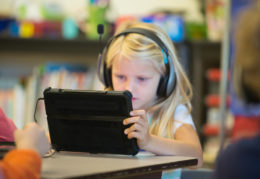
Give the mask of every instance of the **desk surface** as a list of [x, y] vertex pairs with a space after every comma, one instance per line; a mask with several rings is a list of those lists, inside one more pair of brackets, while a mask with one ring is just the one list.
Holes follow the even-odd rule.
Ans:
[[163, 170], [186, 167], [189, 166], [196, 165], [198, 161], [194, 158], [190, 157], [174, 156], [156, 156], [150, 153], [144, 152], [140, 152], [135, 156], [114, 155], [106, 154], [97, 154], [79, 153], [63, 152], [59, 152], [48, 158], [43, 158], [42, 174], [42, 178], [118, 178], [126, 176], [134, 176], [138, 174], [142, 174], [156, 172], [160, 172]]

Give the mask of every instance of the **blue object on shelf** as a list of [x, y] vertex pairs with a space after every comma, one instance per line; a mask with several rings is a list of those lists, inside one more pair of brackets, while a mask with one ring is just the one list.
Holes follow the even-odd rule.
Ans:
[[159, 14], [154, 14], [156, 15], [152, 15], [143, 17], [140, 19], [142, 22], [155, 24], [159, 26], [166, 31], [166, 32], [170, 38], [173, 42], [181, 42], [184, 40], [185, 36], [185, 28], [184, 21], [182, 17], [177, 15]]
[[83, 65], [77, 64], [61, 63], [50, 62], [45, 65], [45, 72], [50, 72], [64, 70], [71, 72], [85, 72], [87, 71], [87, 67]]
[[62, 24], [62, 32], [63, 38], [68, 39], [72, 39], [77, 37], [78, 35], [78, 29], [76, 24], [74, 20], [69, 18], [68, 18], [64, 20]]
[[4, 32], [7, 28], [8, 30], [8, 27], [11, 21], [11, 19], [1, 19], [0, 17], [0, 33]]
[[141, 20], [142, 22], [149, 23], [153, 23], [154, 21], [154, 16], [144, 16], [146, 17], [142, 17]]
[[13, 37], [18, 37], [19, 35], [19, 22], [15, 21], [12, 21], [10, 24], [9, 31], [9, 35]]
[[166, 31], [169, 36], [173, 42], [182, 42], [184, 40], [185, 36], [184, 21], [182, 17], [181, 16], [177, 16], [169, 15], [166, 19], [165, 25], [166, 27]]

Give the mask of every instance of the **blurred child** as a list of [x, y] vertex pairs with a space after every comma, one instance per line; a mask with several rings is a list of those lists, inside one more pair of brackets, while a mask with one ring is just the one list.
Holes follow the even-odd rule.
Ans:
[[259, 97], [256, 96], [260, 88], [259, 78], [259, 59], [260, 55], [259, 38], [259, 29], [260, 19], [259, 15], [260, 7], [254, 1], [250, 2], [248, 0], [247, 4], [254, 4], [254, 6], [259, 8], [252, 9], [252, 11], [247, 11], [242, 15], [238, 24], [236, 24], [235, 28], [234, 47], [235, 45], [234, 60], [234, 78], [233, 82], [234, 89], [231, 94], [232, 98], [231, 109], [234, 116], [234, 123], [232, 131], [232, 139], [236, 140], [247, 137], [252, 137], [256, 135], [260, 130], [260, 104]]
[[0, 109], [0, 142], [13, 142], [14, 140], [13, 134], [16, 129], [16, 127], [14, 123], [11, 119], [7, 118], [1, 108]]
[[50, 145], [46, 136], [43, 128], [34, 123], [28, 123], [23, 130], [15, 130], [14, 136], [16, 145], [16, 149], [10, 150], [0, 162], [0, 179], [28, 179], [34, 179], [41, 178], [41, 156], [49, 151]]
[[[235, 52], [235, 62], [233, 79], [236, 95], [248, 105], [260, 103], [260, 6], [255, 5], [244, 11], [239, 19], [239, 23], [236, 29], [235, 40], [236, 51]], [[260, 164], [259, 166], [260, 158], [260, 117], [255, 117], [255, 119], [248, 119], [247, 123], [252, 123], [252, 128], [246, 128], [246, 126], [241, 126], [243, 132], [239, 135], [240, 140], [238, 140], [232, 144], [229, 145], [218, 157], [216, 165], [215, 179], [229, 179], [233, 178], [240, 179], [260, 179]]]

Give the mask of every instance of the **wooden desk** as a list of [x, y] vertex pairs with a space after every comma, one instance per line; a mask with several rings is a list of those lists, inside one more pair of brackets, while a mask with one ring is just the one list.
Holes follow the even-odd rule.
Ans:
[[59, 152], [48, 158], [43, 158], [42, 174], [42, 178], [103, 178], [125, 178], [123, 179], [133, 178], [137, 179], [138, 178], [161, 178], [161, 172], [164, 170], [179, 168], [195, 165], [198, 163], [197, 159], [189, 157], [175, 156], [156, 156], [150, 153], [145, 152], [141, 152], [134, 156], [113, 155], [105, 154], [95, 154], [79, 153]]

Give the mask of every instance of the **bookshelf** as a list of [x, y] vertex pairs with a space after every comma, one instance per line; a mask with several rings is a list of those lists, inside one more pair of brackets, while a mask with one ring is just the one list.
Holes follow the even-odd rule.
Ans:
[[[80, 64], [96, 68], [97, 58], [100, 48], [98, 41], [89, 40], [84, 37], [71, 40], [59, 39], [46, 39], [18, 38], [13, 38], [0, 36], [0, 61], [1, 65], [0, 70], [0, 75], [17, 76], [26, 76], [32, 74], [34, 68], [42, 64], [49, 62]], [[220, 43], [216, 42], [202, 41], [183, 41], [185, 42], [175, 44], [179, 56], [182, 64], [192, 83], [194, 91], [193, 104], [193, 118], [203, 144], [205, 137], [202, 132], [203, 126], [206, 122], [207, 114], [207, 107], [204, 100], [208, 90], [206, 75], [207, 69], [219, 67], [220, 59]], [[102, 48], [105, 44], [107, 39], [103, 39]]]
[[95, 65], [99, 50], [100, 49], [98, 41], [92, 41], [84, 39], [67, 40], [63, 39], [44, 39], [20, 38], [0, 37], [0, 59], [1, 65], [8, 64], [14, 65], [17, 64], [24, 66], [28, 66], [31, 67], [47, 61], [67, 62], [76, 63], [83, 63], [87, 65]]
[[193, 114], [192, 112], [194, 122], [195, 122], [202, 144], [204, 143], [205, 137], [202, 132], [203, 128], [203, 126], [206, 122], [207, 116], [207, 107], [205, 104], [205, 98], [208, 92], [208, 81], [206, 77], [207, 70], [211, 68], [219, 68], [220, 66], [220, 55], [221, 45], [219, 42], [199, 41], [193, 41], [189, 43], [190, 49], [190, 56], [191, 62], [190, 66], [191, 76], [191, 81], [193, 88], [193, 90], [194, 94], [192, 103], [193, 105]]
[[[88, 78], [91, 78], [88, 83], [94, 83], [95, 78], [94, 76], [98, 53], [101, 45], [96, 41], [92, 41], [84, 39], [64, 40], [66, 39], [42, 39], [1, 37], [0, 38], [0, 86], [5, 88], [1, 91], [0, 95], [6, 96], [6, 100], [0, 100], [1, 107], [7, 109], [6, 113], [8, 117], [14, 120], [18, 127], [20, 128], [24, 125], [18, 121], [22, 121], [20, 116], [26, 116], [23, 120], [28, 120], [28, 122], [33, 120], [33, 113], [36, 100], [41, 94], [40, 90], [50, 84], [54, 84], [53, 87], [62, 86], [56, 81], [61, 81], [63, 78], [70, 79], [70, 84], [73, 89], [76, 85], [72, 83], [79, 76], [83, 76], [83, 80], [88, 74]], [[40, 68], [45, 68], [51, 63], [62, 64], [66, 64], [86, 67], [86, 69], [91, 69], [91, 74], [86, 72], [79, 74], [71, 73], [67, 71], [55, 72], [48, 74], [40, 74]], [[17, 111], [18, 108], [13, 101], [16, 101], [21, 111]], [[92, 85], [85, 85], [87, 90]], [[45, 80], [45, 84], [40, 83]], [[47, 77], [50, 80], [46, 82]], [[6, 88], [8, 85], [10, 89]], [[58, 82], [60, 83], [64, 83], [64, 79], [63, 82]]]
[[[192, 104], [193, 108], [192, 113], [193, 119], [196, 125], [197, 129], [203, 149], [204, 161], [204, 165], [207, 167], [213, 167], [214, 159], [215, 159], [213, 155], [208, 155], [208, 151], [215, 152], [218, 148], [219, 142], [214, 139], [218, 138], [218, 128], [212, 125], [208, 126], [207, 125], [209, 117], [209, 111], [215, 112], [217, 111], [214, 105], [217, 103], [216, 96], [219, 91], [219, 81], [215, 79], [218, 74], [214, 73], [214, 74], [210, 73], [211, 69], [215, 69], [219, 70], [220, 66], [221, 50], [221, 43], [217, 42], [199, 41], [194, 41], [189, 43], [190, 49], [190, 55], [192, 60], [190, 65], [191, 67], [191, 80], [194, 94]], [[208, 103], [209, 102], [214, 106], [209, 106]], [[209, 76], [213, 79], [209, 80], [208, 76]]]
[[[205, 98], [205, 103], [207, 110], [207, 117], [206, 122], [203, 126], [203, 130], [202, 132], [203, 134], [206, 138], [204, 144], [204, 153], [203, 157], [204, 159], [204, 163], [213, 164], [217, 156], [219, 148], [220, 140], [219, 141], [220, 123], [220, 97], [219, 93], [221, 76], [221, 72], [220, 68], [211, 68], [209, 69], [208, 69], [206, 74], [208, 90], [206, 95]], [[225, 127], [227, 136], [225, 140], [225, 144], [229, 143], [230, 139], [230, 135], [233, 123], [233, 118], [231, 113], [230, 110], [227, 110], [227, 118], [225, 123], [226, 127]], [[226, 101], [226, 106], [229, 108], [231, 100], [230, 96], [228, 94]], [[229, 74], [228, 79], [229, 80], [230, 79], [230, 75]]]
[[[192, 68], [191, 67], [192, 74], [191, 78], [194, 92], [193, 103], [193, 119], [196, 124], [203, 148], [204, 161], [204, 165], [208, 167], [213, 167], [214, 163], [219, 147], [219, 117], [218, 119], [219, 111], [219, 102], [220, 104], [219, 92], [221, 72], [220, 68], [221, 48], [221, 43], [215, 42], [195, 41], [190, 44], [192, 64], [190, 64]], [[227, 118], [227, 133], [229, 133], [232, 126], [232, 115], [228, 109]], [[231, 103], [230, 102], [230, 98], [227, 99], [227, 104]], [[228, 143], [229, 142], [229, 138], [227, 137], [225, 142]]]

